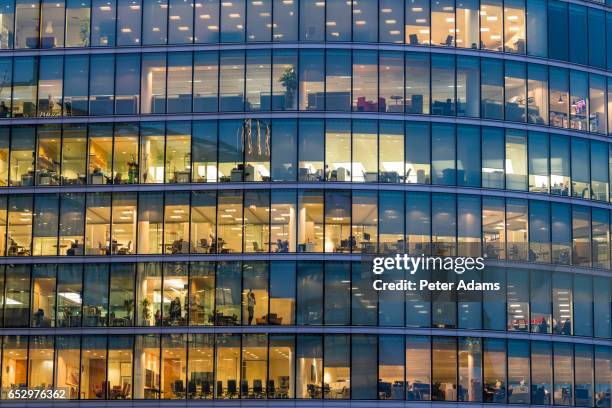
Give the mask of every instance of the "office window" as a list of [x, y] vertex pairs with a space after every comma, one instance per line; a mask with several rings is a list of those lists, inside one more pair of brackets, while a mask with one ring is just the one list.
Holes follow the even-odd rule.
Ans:
[[62, 96], [63, 58], [60, 56], [41, 56], [38, 77], [38, 88], [41, 89], [38, 96], [38, 116], [43, 117], [53, 117], [62, 115], [62, 104], [63, 106]]
[[[552, 382], [552, 350], [551, 343], [546, 342], [535, 341], [531, 343], [531, 379], [532, 383], [531, 396], [531, 403], [547, 405], [551, 404]], [[566, 366], [565, 370], [572, 368]]]
[[401, 400], [405, 399], [405, 392], [404, 371], [406, 354], [404, 342], [405, 342], [404, 336], [394, 335], [379, 335], [378, 339], [378, 390], [379, 394], [378, 399], [384, 399]]
[[[12, 105], [11, 101], [12, 79], [12, 67], [13, 59], [9, 57], [0, 59], [0, 117], [4, 118], [11, 117], [11, 109]], [[2, 45], [2, 38], [3, 36], [2, 31], [0, 31], [0, 48]], [[4, 15], [0, 14], [1, 17], [3, 17], [2, 21], [4, 21]], [[0, 21], [0, 28], [2, 24]]]
[[375, 399], [377, 395], [377, 354], [370, 351], [376, 350], [378, 343], [378, 336], [374, 335], [362, 335], [356, 334], [351, 336], [351, 369], [353, 373], [352, 380], [352, 399]]
[[190, 262], [189, 291], [189, 325], [210, 325], [214, 324], [215, 281], [215, 265], [211, 262]]
[[366, 0], [353, 4], [353, 8], [352, 12], [353, 18], [353, 41], [358, 42], [376, 42], [378, 39], [378, 0]]
[[483, 383], [484, 387], [483, 392], [483, 398], [484, 402], [502, 403], [506, 402], [506, 383], [505, 379], [506, 375], [506, 341], [503, 339], [484, 339], [483, 346]]
[[161, 339], [162, 348], [161, 361], [162, 365], [161, 376], [161, 389], [162, 391], [161, 398], [166, 399], [185, 399], [186, 366], [187, 362], [186, 355], [186, 334], [162, 334]]
[[[192, 52], [168, 53], [167, 93], [167, 113], [178, 113], [191, 112], [192, 108], [192, 87], [193, 83], [192, 72], [193, 68]], [[177, 0], [182, 2], [185, 0]]]
[[457, 210], [456, 195], [437, 193], [431, 195], [431, 239], [432, 253], [437, 256], [455, 256], [457, 253]]
[[[165, 159], [164, 155], [165, 123], [157, 122], [147, 122], [141, 124], [140, 131], [140, 182], [145, 184], [154, 183], [163, 183], [164, 179], [164, 165]], [[134, 168], [138, 168], [137, 164]]]
[[378, 2], [379, 36], [379, 42], [398, 43], [404, 43], [404, 29], [403, 2], [398, 0], [381, 0]]
[[352, 144], [353, 149], [352, 154], [352, 173], [354, 182], [376, 182], [378, 179], [378, 137], [377, 121], [364, 121], [353, 121], [352, 126], [353, 137]]
[[[81, 326], [82, 302], [82, 278], [83, 266], [80, 264], [63, 264], [57, 266], [57, 306], [56, 316], [57, 320], [56, 327], [77, 327]], [[73, 384], [75, 394], [71, 393], [70, 398], [78, 398], [78, 384]], [[78, 361], [73, 368], [78, 372]], [[77, 350], [76, 356], [78, 360], [78, 341], [76, 346]], [[74, 335], [71, 339], [79, 340]], [[58, 359], [61, 352], [58, 350]], [[58, 342], [58, 349], [61, 347]], [[59, 382], [55, 382], [59, 387]], [[69, 382], [68, 377], [65, 381]]]
[[[324, 90], [325, 84], [325, 74], [321, 68], [325, 65], [325, 57], [322, 50], [315, 50], [301, 49], [299, 55], [300, 64], [299, 67], [299, 110], [324, 110], [325, 96]], [[304, 0], [302, 3], [306, 3]]]
[[299, 169], [298, 173], [300, 181], [322, 181], [324, 177], [324, 124], [322, 120], [303, 119], [299, 121], [298, 138]]
[[460, 195], [457, 201], [457, 214], [458, 256], [470, 256], [475, 257], [480, 256], [481, 250], [481, 204], [480, 198], [476, 196]]
[[89, 184], [106, 184], [112, 181], [111, 171], [113, 148], [113, 130], [112, 125], [104, 124], [93, 124], [89, 126], [89, 176], [88, 178]]
[[351, 98], [351, 52], [347, 50], [328, 50], [326, 54], [326, 87], [325, 92], [326, 106], [326, 110], [333, 111], [349, 111]]
[[13, 87], [12, 102], [12, 117], [35, 117], [37, 105], [36, 97], [37, 85], [37, 69], [38, 61], [37, 57], [15, 57], [13, 60], [13, 68], [12, 83]]
[[117, 33], [117, 45], [121, 46], [128, 45], [140, 45], [141, 41], [141, 37], [142, 9], [140, 0], [131, 0], [129, 3], [125, 1], [120, 1], [117, 6], [117, 24], [118, 28]]
[[327, 181], [351, 181], [351, 157], [351, 136], [350, 129], [351, 124], [348, 120], [336, 119], [338, 120], [331, 119], [326, 121], [325, 149], [326, 165], [326, 172], [325, 177]]
[[324, 379], [323, 372], [323, 345], [322, 336], [318, 335], [297, 335], [296, 348], [296, 397], [302, 399], [319, 399], [323, 398], [323, 383]]
[[457, 116], [479, 117], [480, 101], [480, 60], [476, 57], [457, 56], [457, 85]]
[[572, 331], [573, 309], [572, 311], [573, 297], [573, 286], [572, 277], [570, 274], [558, 272], [553, 272], [552, 277], [552, 296], [553, 300], [552, 307], [553, 307], [552, 324], [553, 333], [560, 335], [571, 335]]
[[386, 253], [401, 253], [405, 251], [404, 230], [404, 219], [405, 215], [404, 208], [404, 199], [403, 194], [396, 192], [385, 192], [381, 191], [379, 194], [379, 208], [378, 217], [379, 239], [379, 252]]
[[323, 324], [323, 263], [315, 261], [299, 261], [297, 265], [297, 309], [296, 322], [298, 325]]
[[59, 184], [60, 151], [61, 127], [54, 125], [40, 125], [37, 129], [36, 168], [36, 185], [55, 185]]
[[602, 134], [607, 134], [607, 130], [606, 115], [607, 115], [605, 98], [606, 92], [606, 84], [604, 78], [598, 75], [590, 74], [589, 91], [589, 131], [592, 132]]
[[481, 48], [488, 50], [499, 51], [503, 51], [502, 42], [503, 44], [502, 33], [503, 22], [502, 13], [502, 1], [498, 0], [484, 0], [480, 6], [480, 18]]
[[505, 119], [509, 121], [524, 122], [526, 121], [526, 110], [527, 106], [526, 93], [526, 84], [525, 79], [526, 75], [524, 63], [510, 61], [506, 61], [505, 66]]
[[217, 121], [192, 121], [191, 148], [191, 164], [192, 168], [191, 181], [199, 183], [204, 182], [215, 182], [217, 179]]
[[55, 327], [55, 322], [56, 273], [56, 265], [32, 265], [32, 294], [30, 314], [30, 327]]
[[572, 191], [572, 196], [581, 198], [590, 199], [590, 166], [586, 165], [586, 163], [590, 163], [590, 150], [588, 140], [580, 138], [571, 138], [571, 149]]
[[220, 191], [218, 195], [217, 206], [217, 229], [216, 252], [219, 253], [242, 252], [242, 228], [243, 222], [242, 218], [243, 212], [243, 202], [242, 191]]
[[40, 3], [27, 0], [17, 0], [15, 6], [15, 27], [18, 29], [15, 31], [14, 48], [40, 48], [39, 39], [40, 9]]
[[159, 334], [149, 334], [147, 335], [136, 335], [134, 338], [134, 354], [136, 357], [134, 364], [142, 364], [144, 367], [144, 375], [134, 376], [134, 399], [159, 399], [160, 395], [160, 376], [161, 366], [160, 356], [161, 348]]
[[31, 256], [32, 244], [33, 205], [33, 199], [31, 195], [10, 195], [8, 201], [7, 246], [7, 256]]
[[218, 135], [218, 174], [220, 182], [239, 181], [244, 180], [244, 136], [245, 123], [238, 120], [224, 120], [219, 122]]
[[504, 67], [502, 62], [494, 59], [481, 59], [481, 116], [484, 118], [502, 120], [504, 116], [504, 75], [503, 77]]
[[484, 254], [491, 259], [505, 259], [506, 224], [505, 219], [505, 204], [503, 198], [483, 197], [482, 202], [482, 221]]
[[463, 186], [481, 187], [481, 157], [480, 159], [481, 133], [480, 128], [473, 126], [463, 126], [461, 125], [457, 127], [457, 184]]
[[[457, 180], [456, 171], [456, 133], [454, 125], [444, 124], [432, 124], [431, 129], [431, 162], [432, 184], [449, 185], [455, 185]], [[423, 137], [422, 133], [419, 137]]]
[[218, 99], [219, 67], [218, 63], [219, 53], [215, 51], [202, 51], [200, 52], [194, 52], [193, 73], [193, 112], [216, 112], [218, 107]]
[[[270, 110], [271, 90], [271, 54], [269, 50], [248, 50], [246, 54], [246, 103], [245, 110], [248, 111]], [[236, 78], [231, 78], [235, 81]]]
[[456, 112], [455, 109], [455, 57], [450, 55], [431, 55], [431, 100], [432, 98], [431, 114], [435, 115], [454, 116]]
[[[409, 52], [405, 54], [405, 93], [406, 113], [415, 114], [430, 114], [430, 89], [429, 85], [430, 81], [430, 55], [419, 53], [411, 53]], [[422, 8], [420, 7], [412, 7], [415, 8]]]
[[505, 18], [504, 27], [504, 51], [506, 52], [524, 54], [526, 53], [526, 48], [525, 41], [526, 37], [525, 30], [525, 0], [506, 0], [504, 3], [504, 14]]
[[[379, 78], [378, 79], [379, 93], [377, 101], [378, 105], [379, 112], [394, 112], [401, 113], [404, 109], [404, 98], [403, 94], [404, 84], [404, 58], [403, 53], [388, 51], [381, 51], [379, 54], [379, 59], [378, 63], [380, 68]], [[369, 110], [358, 98], [353, 101], [357, 103], [357, 111]], [[365, 66], [363, 69], [359, 69], [359, 71], [366, 70]], [[376, 87], [374, 84], [373, 88], [375, 91]], [[361, 90], [361, 85], [357, 85]]]
[[170, 17], [169, 15], [168, 39], [170, 44], [187, 44], [193, 42], [193, 24], [194, 18], [193, 13], [197, 6], [194, 6], [194, 2], [191, 0], [170, 0], [169, 9]]
[[[561, 68], [549, 67], [549, 94], [550, 100], [549, 104], [550, 116], [550, 125], [556, 127], [561, 127], [565, 128], [569, 127], [569, 79], [568, 70]], [[580, 114], [581, 110], [586, 110], [586, 100], [583, 100], [584, 106], [574, 113]]]
[[378, 171], [379, 182], [388, 183], [397, 183], [402, 181], [404, 177], [404, 128], [402, 122], [388, 121], [380, 121], [378, 130], [379, 136], [378, 146], [379, 144]]
[[351, 305], [351, 301], [350, 296], [351, 292], [351, 269], [349, 263], [333, 262], [329, 262], [325, 264], [325, 287], [324, 310], [325, 321], [324, 324], [329, 325], [348, 325], [350, 321]]
[[214, 253], [216, 249], [215, 229], [216, 225], [216, 195], [214, 191], [193, 191], [191, 195], [191, 224], [190, 229], [191, 239], [190, 252], [195, 253]]
[[530, 245], [528, 259], [532, 262], [541, 262], [550, 263], [551, 259], [550, 250], [550, 208], [548, 203], [534, 200], [529, 203], [529, 239]]
[[548, 53], [547, 34], [548, 36], [547, 7], [547, 2], [543, 0], [526, 0], [526, 14], [525, 14], [527, 38], [527, 54], [535, 56], [546, 57]]
[[591, 345], [583, 344], [575, 344], [575, 379], [574, 383], [575, 391], [575, 405], [578, 406], [588, 407], [593, 405], [593, 375], [592, 371], [593, 363], [593, 348]]
[[165, 183], [187, 183], [190, 181], [191, 139], [191, 122], [166, 122], [166, 131], [165, 174]]
[[242, 269], [242, 324], [251, 326], [266, 322], [268, 314], [268, 262], [255, 262], [245, 262]]
[[227, 2], [221, 4], [220, 20], [221, 24], [220, 42], [240, 42], [244, 41], [245, 31], [244, 33], [245, 19], [245, 0], [238, 0], [231, 2]]
[[[271, 130], [273, 141], [271, 148], [271, 181], [296, 181], [297, 155], [298, 136], [297, 127], [297, 120], [293, 119], [277, 119], [272, 121]], [[270, 143], [268, 141], [268, 149]]]
[[61, 152], [61, 176], [60, 180], [63, 185], [76, 185], [85, 184], [86, 180], [87, 135], [87, 129], [85, 125], [69, 124], [63, 125]]
[[529, 191], [532, 192], [549, 193], [549, 138], [548, 134], [539, 132], [530, 132], [528, 140], [529, 166]]
[[222, 53], [221, 52], [220, 63], [219, 96], [220, 100], [219, 105], [219, 109], [223, 111], [243, 111], [245, 98], [244, 89], [244, 71], [245, 67], [243, 51], [227, 51]]
[[136, 232], [136, 209], [137, 197], [136, 193], [127, 192], [123, 193], [118, 192], [113, 193], [112, 202], [113, 215], [112, 218], [111, 243], [111, 254], [126, 255], [135, 254]]
[[239, 395], [238, 383], [240, 379], [240, 351], [241, 335], [224, 334], [216, 336], [216, 350], [215, 373], [215, 397], [219, 399], [224, 399], [237, 398]]
[[108, 399], [108, 388], [104, 385], [106, 384], [107, 364], [107, 336], [98, 336], [90, 335], [82, 337], [81, 350], [81, 370], [80, 387], [81, 399]]
[[47, 194], [43, 195], [36, 195], [33, 217], [33, 256], [54, 255], [58, 255], [58, 218], [59, 214], [58, 203], [59, 199], [58, 194]]
[[324, 379], [328, 379], [329, 388], [329, 392], [322, 396], [326, 399], [349, 399], [351, 394], [350, 375], [351, 370], [350, 359], [350, 340], [348, 335], [338, 334], [327, 334], [324, 338], [324, 348], [323, 352], [325, 357], [324, 362]]
[[431, 199], [429, 193], [417, 192], [406, 194], [406, 238], [408, 242], [408, 252], [412, 254], [430, 254], [431, 229]]
[[270, 239], [272, 252], [284, 253], [296, 251], [296, 242], [297, 210], [296, 212], [297, 197], [295, 191], [271, 191], [271, 207], [270, 228], [271, 232]]
[[325, 252], [351, 252], [351, 248], [356, 244], [355, 237], [352, 237], [350, 229], [351, 221], [351, 191], [337, 191], [327, 190], [325, 193]]
[[273, 0], [273, 12], [274, 22], [272, 26], [273, 31], [272, 36], [273, 41], [298, 41], [298, 11], [299, 3], [294, 1]]
[[295, 324], [296, 298], [296, 265], [295, 261], [270, 262], [270, 312], [267, 318], [267, 323], [271, 325], [290, 325]]
[[209, 399], [213, 397], [214, 377], [213, 379], [214, 349], [215, 339], [214, 334], [188, 334], [188, 341], [187, 343], [189, 348], [187, 352], [188, 358], [187, 365], [188, 369], [187, 376], [187, 399]]
[[378, 222], [377, 215], [378, 195], [372, 191], [355, 191], [352, 196], [352, 240], [349, 237], [349, 241], [354, 241], [352, 247], [352, 252], [371, 253], [375, 253], [377, 249], [378, 235], [377, 227]]
[[[431, 371], [432, 361], [430, 338], [425, 336], [407, 336], [405, 346], [405, 355], [406, 367], [405, 376], [407, 392], [406, 399], [413, 401], [429, 401], [431, 399], [431, 393], [430, 386], [432, 375]], [[455, 366], [451, 366], [452, 362], [450, 360], [446, 366], [450, 371], [454, 371]], [[436, 374], [441, 374], [438, 368], [436, 366]], [[452, 373], [447, 372], [443, 373], [452, 376]], [[437, 347], [438, 353], [438, 358], [440, 349]], [[452, 352], [456, 356], [456, 350]]]
[[304, 0], [299, 2], [300, 6], [300, 12], [299, 10], [300, 19], [299, 23], [300, 31], [300, 41], [323, 41], [325, 36], [324, 25], [326, 9], [325, 8], [325, 2], [314, 0]]
[[456, 12], [457, 16], [457, 23], [455, 32], [457, 36], [456, 43], [456, 47], [464, 48], [479, 49], [479, 10], [478, 1], [472, 0], [462, 0], [457, 3], [457, 8]]
[[150, 262], [148, 263], [141, 263], [137, 264], [136, 292], [137, 316], [137, 326], [161, 326], [162, 289], [161, 285], [162, 277], [161, 264]]
[[184, 254], [189, 252], [189, 197], [189, 192], [179, 192], [175, 193], [167, 193], [165, 196], [164, 207], [165, 205], [164, 216], [164, 245], [165, 249], [164, 253], [169, 254]]
[[[114, 100], [115, 56], [111, 54], [101, 54], [90, 56], [89, 85], [89, 114], [93, 116], [102, 115], [113, 115]], [[143, 113], [149, 113], [149, 111], [142, 110]], [[142, 88], [145, 89], [144, 83]]]
[[[66, 0], [66, 42], [65, 47], [85, 47], [89, 46], [90, 40], [90, 30], [89, 30], [91, 10], [91, 1], [89, 0], [84, 1], [72, 0]], [[86, 31], [81, 28], [85, 26], [88, 27]]]
[[526, 404], [530, 403], [530, 369], [529, 346], [529, 342], [524, 340], [516, 340], [510, 339], [507, 341], [508, 357], [508, 388], [513, 390], [508, 393], [508, 402]]
[[586, 131], [588, 130], [587, 118], [588, 116], [588, 74], [572, 70], [570, 72], [570, 128], [575, 130]]
[[[271, 106], [272, 110], [297, 110], [298, 106], [298, 56], [297, 50], [276, 50], [273, 54], [272, 83], [272, 89]], [[276, 0], [277, 3], [282, 0]], [[307, 63], [305, 60], [303, 63]]]
[[[565, 196], [569, 195], [570, 181], [570, 138], [566, 136], [550, 134], [550, 161], [551, 183], [551, 194]], [[586, 166], [581, 167], [586, 168]]]
[[520, 199], [508, 198], [506, 202], [506, 220], [507, 242], [508, 259], [513, 260], [526, 260], [528, 253], [528, 222], [527, 215], [528, 211], [527, 206], [527, 200]]
[[[63, 107], [62, 115], [67, 116], [80, 116], [87, 115], [88, 111], [89, 61], [89, 55], [65, 55], [63, 91]], [[10, 109], [10, 101], [7, 101], [8, 106]]]
[[589, 65], [595, 66], [604, 69], [606, 68], [606, 48], [605, 43], [606, 39], [605, 30], [605, 13], [601, 10], [593, 8], [587, 8], [588, 12], [588, 41]]
[[14, 36], [14, 17], [15, 11], [14, 6], [14, 2], [9, 0], [4, 0], [0, 5], [0, 14], [1, 18], [0, 27], [0, 48], [4, 49], [8, 49], [13, 48]]
[[596, 141], [591, 141], [590, 150], [591, 194], [592, 194], [591, 198], [595, 200], [608, 201], [609, 188], [608, 177], [609, 170], [606, 164], [606, 148], [605, 143]]
[[138, 245], [137, 254], [162, 254], [163, 208], [163, 192], [140, 192], [138, 202]]
[[582, 46], [588, 42], [587, 21], [587, 7], [579, 5], [573, 4], [569, 6], [569, 29], [571, 33], [569, 37], [569, 61], [586, 65], [588, 62], [588, 54], [587, 47]]
[[244, 191], [244, 211], [243, 215], [244, 235], [242, 247], [244, 252], [248, 252], [257, 253], [270, 251], [270, 193], [267, 191]]
[[455, 46], [455, 22], [454, 13], [455, 9], [453, 0], [443, 0], [431, 5], [431, 45], [450, 46]]
[[107, 399], [132, 399], [132, 372], [133, 348], [134, 338], [125, 334], [124, 336], [110, 336], [108, 339], [108, 351], [107, 390]]
[[112, 250], [111, 245], [111, 233], [110, 229], [111, 213], [111, 193], [88, 193], [87, 198], [85, 237], [85, 255], [110, 255]]
[[432, 337], [432, 379], [431, 379], [433, 386], [431, 398], [434, 401], [457, 401], [457, 339], [448, 337]]
[[196, 2], [195, 8], [194, 27], [194, 41], [197, 43], [216, 43], [219, 39], [219, 31], [220, 3], [214, 0], [202, 0]]
[[570, 260], [571, 232], [570, 220], [571, 218], [571, 209], [568, 204], [558, 203], [552, 203], [551, 206], [551, 235], [553, 239], [552, 254], [552, 259], [553, 263], [564, 264], [569, 264]]
[[76, 336], [56, 336], [55, 341], [55, 379], [54, 383], [56, 387], [66, 390], [66, 398], [71, 400], [79, 398], [79, 386], [78, 381], [73, 383], [73, 379], [78, 379], [80, 370], [80, 345], [81, 339]]
[[141, 105], [140, 110], [142, 114], [157, 113], [166, 113], [166, 107], [166, 54], [158, 53], [151, 53], [142, 56], [141, 75]]
[[527, 137], [523, 131], [515, 130], [506, 130], [506, 156], [505, 160], [506, 166], [506, 189], [513, 190], [518, 190], [527, 191], [528, 179], [527, 172], [528, 168], [527, 157]]
[[240, 384], [240, 397], [244, 399], [258, 399], [265, 398], [266, 394], [268, 359], [268, 338], [267, 334], [242, 334], [242, 378]]
[[314, 190], [298, 190], [298, 210], [300, 215], [298, 227], [298, 252], [323, 252], [324, 248], [324, 233], [323, 192]]
[[91, 45], [101, 47], [114, 47], [116, 38], [115, 29], [116, 20], [115, 16], [116, 10], [116, 0], [92, 0]]
[[14, 336], [4, 335], [3, 340], [2, 372], [7, 374], [2, 375], [2, 392], [3, 398], [7, 398], [7, 393], [11, 390], [27, 390], [27, 369], [29, 365], [28, 356], [28, 336], [12, 335]]
[[[354, 50], [352, 54], [352, 71], [353, 91], [352, 110], [359, 112], [375, 112], [383, 108], [382, 105], [386, 105], [386, 101], [384, 102], [378, 99], [378, 69], [377, 52], [366, 50]], [[328, 87], [334, 83], [328, 81]]]
[[574, 275], [573, 284], [574, 295], [573, 299], [574, 329], [573, 335], [586, 336], [593, 336], [593, 282], [592, 277], [581, 275]]
[[113, 158], [113, 184], [133, 184], [138, 182], [138, 127], [131, 124], [122, 124], [120, 123], [115, 125], [114, 129]]
[[[465, 402], [478, 402], [482, 401], [482, 394], [479, 386], [482, 382], [482, 348], [481, 339], [477, 338], [462, 337], [458, 339], [458, 347], [457, 354], [459, 378], [459, 391], [457, 394], [458, 401]], [[485, 387], [485, 401], [487, 396]]]
[[568, 34], [569, 30], [568, 25], [568, 4], [555, 0], [548, 3], [548, 21], [555, 22], [552, 24], [548, 23], [548, 38], [556, 40], [554, 41], [549, 41], [548, 54], [549, 58], [561, 60], [568, 60]]
[[573, 348], [571, 344], [567, 343], [557, 343], [553, 343], [554, 361], [554, 376], [553, 403], [556, 405], [572, 405], [573, 397], [573, 385], [574, 381], [573, 368], [574, 364], [573, 357]]
[[548, 70], [545, 66], [533, 64], [527, 64], [527, 122], [544, 125], [548, 124]]
[[83, 283], [83, 326], [92, 327], [98, 327], [107, 326], [109, 275], [109, 264], [89, 264], [85, 265]]
[[507, 331], [518, 331], [527, 332], [530, 328], [529, 282], [529, 271], [525, 270], [511, 270], [507, 275], [507, 288], [506, 292], [507, 306]]
[[327, 0], [325, 13], [326, 19], [326, 41], [351, 41], [351, 20], [352, 3], [348, 3], [343, 0]]
[[130, 263], [123, 263], [121, 264], [115, 264], [111, 265], [110, 274], [109, 312], [109, 326], [120, 326], [122, 327], [134, 325], [133, 314], [134, 293], [134, 264]]
[[241, 299], [242, 295], [240, 290], [241, 282], [241, 263], [235, 262], [225, 262], [217, 264], [216, 281], [217, 288], [215, 293], [222, 293], [224, 296], [216, 296], [215, 325], [225, 325], [230, 326], [239, 324], [241, 320]]
[[505, 165], [504, 158], [505, 154], [504, 141], [504, 130], [495, 128], [481, 128], [482, 169], [482, 187], [499, 188], [504, 188], [504, 183]]

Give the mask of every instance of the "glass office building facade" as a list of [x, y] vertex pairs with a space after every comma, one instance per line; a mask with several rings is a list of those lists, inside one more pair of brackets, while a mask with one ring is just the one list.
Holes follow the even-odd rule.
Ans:
[[[551, 405], [610, 408], [612, 381], [612, 11], [611, 1], [503, 0], [0, 0], [0, 406], [23, 406], [30, 390], [54, 398], [55, 406], [277, 406], [435, 406], [452, 404]], [[420, 280], [500, 282], [500, 291], [375, 291], [371, 257], [398, 254], [486, 258], [483, 271], [419, 271]], [[411, 278], [402, 270], [385, 272], [388, 281]]]

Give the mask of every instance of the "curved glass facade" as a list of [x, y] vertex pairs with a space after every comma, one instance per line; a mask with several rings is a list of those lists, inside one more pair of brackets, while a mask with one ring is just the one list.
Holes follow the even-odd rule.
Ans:
[[[611, 408], [612, 371], [612, 2], [564, 0], [0, 0], [0, 405], [21, 406], [52, 401], [58, 408], [95, 404], [134, 406], [214, 405], [235, 403], [244, 406], [440, 406], [447, 401], [463, 406], [493, 403], [503, 406], [551, 405]], [[402, 269], [385, 270], [385, 279], [372, 272], [373, 259], [399, 255], [485, 259], [483, 270], [419, 270], [416, 276]], [[430, 282], [416, 290], [378, 290], [382, 284], [416, 278]], [[434, 283], [480, 285], [446, 291]]]

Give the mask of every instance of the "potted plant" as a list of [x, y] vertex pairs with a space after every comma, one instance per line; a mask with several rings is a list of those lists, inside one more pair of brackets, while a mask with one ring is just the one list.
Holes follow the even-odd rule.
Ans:
[[146, 298], [141, 301], [142, 311], [143, 321], [143, 325], [148, 325], [151, 317], [150, 302], [150, 301]]
[[295, 109], [296, 107], [297, 88], [298, 86], [297, 74], [294, 68], [292, 67], [285, 70], [282, 75], [279, 82], [285, 87], [285, 108], [290, 109]]

